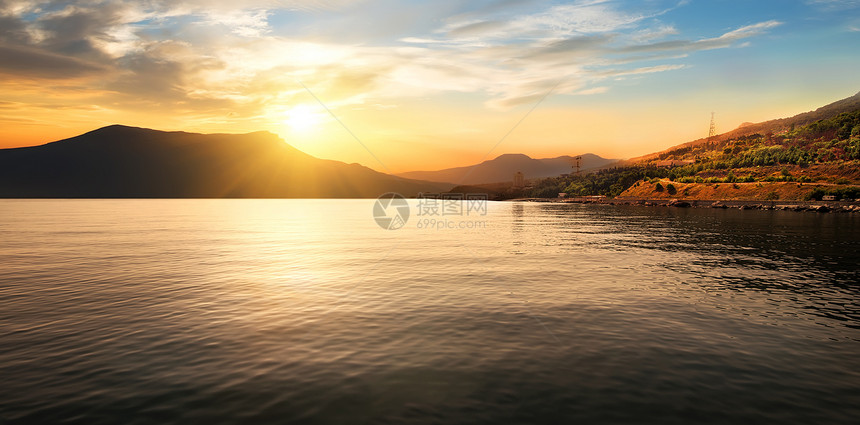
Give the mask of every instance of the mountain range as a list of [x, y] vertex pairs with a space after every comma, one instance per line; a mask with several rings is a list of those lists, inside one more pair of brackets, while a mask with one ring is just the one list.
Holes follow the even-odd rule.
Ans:
[[[439, 193], [450, 190], [456, 181], [479, 182], [511, 181], [516, 171], [522, 171], [527, 178], [549, 177], [571, 172], [572, 156], [546, 159], [533, 159], [523, 154], [506, 154], [474, 166], [434, 171], [422, 171], [392, 175], [381, 173], [360, 165], [320, 159], [297, 150], [272, 133], [260, 132], [245, 134], [201, 134], [182, 132], [169, 132], [117, 125], [113, 125], [70, 138], [38, 146], [0, 150], [0, 197], [45, 198], [368, 198], [392, 191], [411, 197], [423, 192]], [[586, 153], [580, 162], [583, 170], [596, 168], [614, 161]]]
[[[859, 94], [806, 113], [756, 124], [745, 124], [735, 130], [707, 139], [696, 140], [645, 156], [624, 161], [603, 158], [592, 154], [581, 155], [580, 171], [599, 171], [587, 186], [573, 184], [588, 174], [570, 176], [575, 159], [571, 156], [537, 159], [521, 154], [505, 154], [469, 167], [459, 167], [433, 171], [418, 171], [389, 175], [360, 165], [316, 158], [297, 150], [272, 133], [260, 132], [245, 134], [203, 134], [163, 131], [115, 125], [44, 145], [0, 150], [0, 198], [372, 198], [389, 191], [412, 197], [423, 192], [446, 192], [458, 185], [510, 184], [516, 171], [538, 184], [531, 196], [552, 196], [563, 191], [574, 193], [603, 190], [613, 196], [642, 177], [624, 167], [640, 167], [675, 161], [689, 166], [673, 169], [672, 174], [693, 181], [734, 181], [741, 172], [747, 181], [760, 182], [804, 180], [841, 184], [858, 180], [856, 166], [860, 153], [860, 98]], [[627, 174], [616, 179], [610, 166]], [[664, 168], [660, 173], [672, 176]]]
[[[523, 154], [503, 154], [491, 160], [484, 161], [476, 165], [452, 168], [435, 171], [416, 171], [397, 174], [401, 177], [438, 182], [454, 183], [459, 185], [482, 184], [512, 181], [514, 173], [521, 171], [526, 179], [553, 177], [572, 172], [575, 158], [570, 156], [561, 156], [554, 158], [535, 159]], [[590, 153], [581, 155], [580, 171], [592, 170], [603, 167], [618, 161], [614, 159], [607, 159]]]
[[385, 192], [397, 192], [411, 197], [420, 192], [442, 192], [454, 186], [449, 184], [413, 180], [381, 173], [360, 165], [315, 158], [292, 147], [272, 133], [262, 132], [238, 135], [168, 132], [114, 125], [71, 138], [39, 146], [0, 150], [0, 197], [41, 198], [291, 198], [357, 198], [376, 197]]

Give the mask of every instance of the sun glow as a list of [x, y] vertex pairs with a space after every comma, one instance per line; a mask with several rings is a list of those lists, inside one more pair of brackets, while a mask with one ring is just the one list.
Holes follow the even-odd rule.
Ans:
[[324, 113], [316, 108], [305, 104], [301, 104], [293, 107], [285, 113], [287, 117], [284, 122], [293, 132], [304, 133], [312, 132], [318, 130], [325, 117]]

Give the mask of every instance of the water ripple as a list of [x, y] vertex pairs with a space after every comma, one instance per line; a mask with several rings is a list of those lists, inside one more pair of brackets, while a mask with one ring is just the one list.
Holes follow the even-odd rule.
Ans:
[[491, 203], [485, 229], [422, 230], [410, 225], [396, 232], [381, 231], [371, 219], [371, 201], [265, 200], [7, 200], [0, 205], [0, 423], [162, 424], [169, 423], [558, 423], [576, 422], [654, 423], [852, 423], [860, 413], [860, 275], [860, 228], [856, 215], [509, 203]]

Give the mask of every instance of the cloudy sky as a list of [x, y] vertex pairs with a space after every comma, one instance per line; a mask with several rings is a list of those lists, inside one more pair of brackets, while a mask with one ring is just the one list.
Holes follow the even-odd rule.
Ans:
[[504, 153], [518, 152], [540, 157], [591, 152], [610, 157], [633, 157], [707, 135], [711, 111], [716, 112], [718, 130], [727, 131], [746, 121], [759, 121], [801, 113], [860, 91], [860, 0], [670, 0], [588, 0], [584, 1], [492, 0], [470, 1], [313, 0], [65, 1], [0, 0], [0, 147], [35, 145], [116, 123], [168, 130], [233, 133], [267, 130], [282, 136], [287, 142], [315, 156], [363, 164], [379, 170], [394, 172], [464, 165]]

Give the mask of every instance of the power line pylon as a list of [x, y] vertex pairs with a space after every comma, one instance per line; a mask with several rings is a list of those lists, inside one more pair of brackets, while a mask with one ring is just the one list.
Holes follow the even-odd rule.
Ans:
[[582, 156], [578, 156], [574, 158], [573, 157], [572, 166], [574, 169], [575, 167], [576, 175], [580, 174]]
[[710, 126], [708, 138], [708, 144], [711, 148], [715, 147], [714, 144], [714, 139], [716, 135], [715, 117], [715, 113], [713, 111], [711, 114]]

